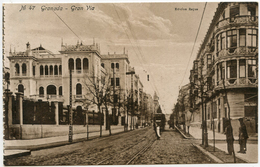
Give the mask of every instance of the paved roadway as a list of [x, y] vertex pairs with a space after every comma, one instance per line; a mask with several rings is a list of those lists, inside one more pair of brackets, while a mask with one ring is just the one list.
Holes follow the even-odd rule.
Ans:
[[[43, 166], [56, 165], [95, 165], [102, 161], [102, 164], [111, 164], [109, 165], [125, 164], [136, 152], [149, 143], [155, 141], [152, 146], [134, 160], [131, 164], [190, 164], [211, 163], [213, 162], [192, 145], [190, 140], [183, 139], [181, 135], [176, 130], [168, 129], [162, 133], [160, 140], [156, 140], [156, 136], [152, 128], [144, 128], [124, 133], [110, 136], [88, 141], [81, 142], [64, 146], [34, 151], [30, 155], [6, 160], [4, 165], [13, 165], [11, 166], [24, 165], [28, 166], [31, 165]], [[107, 157], [109, 160], [104, 161]]]

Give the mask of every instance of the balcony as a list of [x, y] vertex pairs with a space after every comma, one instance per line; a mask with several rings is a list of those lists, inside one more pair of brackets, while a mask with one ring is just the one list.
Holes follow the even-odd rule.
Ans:
[[42, 94], [38, 95], [39, 94], [35, 95], [30, 95], [29, 97], [32, 99], [36, 100], [51, 101], [56, 101], [63, 102], [64, 100], [64, 99], [63, 95], [46, 95]]
[[227, 49], [220, 50], [220, 51], [216, 53], [217, 57], [216, 61], [217, 60], [220, 58], [227, 56], [241, 55], [246, 56], [244, 55], [249, 56], [256, 56], [254, 55], [258, 52], [258, 48], [256, 47], [251, 47], [247, 46], [241, 47], [241, 46], [239, 47], [235, 47]]
[[[225, 82], [225, 87], [228, 88], [242, 88], [249, 87], [251, 88], [258, 87], [258, 79], [254, 78], [239, 78], [233, 79], [235, 78], [229, 78], [231, 79], [226, 79]], [[216, 91], [217, 90], [223, 89], [223, 80], [219, 80], [221, 81], [217, 81], [217, 85], [215, 87]]]
[[244, 24], [256, 24], [254, 25], [258, 26], [258, 16], [252, 16], [245, 15], [241, 16], [238, 16], [227, 18], [224, 19], [219, 21], [216, 25], [216, 29], [217, 31], [220, 27], [221, 28], [225, 27], [229, 25]]

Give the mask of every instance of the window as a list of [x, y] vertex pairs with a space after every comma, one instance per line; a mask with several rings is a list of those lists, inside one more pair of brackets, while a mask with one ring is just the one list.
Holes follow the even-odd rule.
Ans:
[[216, 38], [217, 42], [216, 44], [217, 46], [217, 56], [218, 58], [219, 54], [218, 52], [221, 50], [220, 47], [220, 34], [218, 34]]
[[114, 78], [111, 78], [111, 86], [114, 86]]
[[101, 65], [104, 69], [105, 64], [104, 66], [104, 63], [101, 63]]
[[22, 65], [22, 75], [24, 75], [25, 76], [27, 72], [26, 65], [24, 62]]
[[251, 77], [256, 78], [256, 60], [248, 60], [248, 77]]
[[227, 32], [227, 48], [228, 48], [230, 53], [233, 53], [235, 50], [237, 46], [237, 30], [230, 30], [228, 31]]
[[68, 62], [68, 69], [70, 70], [74, 70], [74, 59], [70, 58]]
[[246, 46], [246, 29], [239, 29], [239, 46]]
[[82, 85], [78, 83], [76, 86], [76, 95], [82, 95]]
[[120, 86], [120, 78], [116, 78], [116, 86]]
[[254, 6], [249, 6], [247, 7], [248, 9], [248, 15], [250, 16], [254, 16], [252, 17], [256, 16], [256, 7]]
[[24, 93], [24, 87], [21, 83], [19, 86], [18, 84], [18, 92], [23, 93]]
[[59, 89], [59, 95], [62, 95], [62, 86], [60, 86]]
[[50, 69], [50, 75], [53, 75], [53, 66], [51, 64]]
[[242, 78], [246, 77], [246, 63], [245, 59], [240, 59], [239, 62], [239, 77]]
[[116, 94], [114, 94], [114, 103], [118, 102], [118, 95]]
[[217, 80], [219, 81], [223, 79], [224, 79], [225, 75], [225, 64], [223, 61], [221, 64], [220, 62], [217, 66]]
[[248, 49], [252, 52], [254, 52], [256, 49], [258, 41], [257, 40], [258, 36], [257, 34], [257, 30], [255, 29], [247, 29], [247, 35], [248, 33], [247, 38], [247, 43]]
[[47, 95], [56, 95], [56, 86], [52, 85], [48, 85], [50, 86], [47, 86]]
[[48, 75], [48, 66], [46, 64], [45, 69], [45, 75]]
[[233, 78], [237, 78], [237, 61], [235, 60], [230, 60], [232, 61], [227, 61], [227, 77], [228, 79]]
[[33, 66], [33, 76], [35, 76], [35, 66]]
[[62, 75], [62, 65], [59, 65], [59, 75]]
[[111, 69], [114, 69], [114, 63], [111, 63]]
[[116, 63], [116, 69], [119, 70], [119, 63]]
[[234, 21], [237, 15], [238, 17], [239, 15], [239, 6], [233, 6], [235, 7], [231, 7], [230, 10], [230, 22], [234, 22]]
[[54, 67], [54, 75], [58, 75], [58, 66], [56, 64]]
[[196, 61], [194, 61], [194, 73], [198, 73], [198, 62]]
[[87, 58], [84, 58], [83, 61], [83, 70], [86, 72], [89, 68], [89, 62]]
[[213, 55], [209, 54], [207, 56], [207, 68], [211, 68], [212, 66], [212, 56]]
[[41, 64], [40, 69], [40, 75], [43, 75], [43, 66]]
[[226, 32], [222, 32], [224, 33], [221, 33], [221, 50], [225, 49], [225, 44]]
[[20, 67], [18, 63], [16, 63], [15, 66], [15, 75], [19, 75], [20, 71]]
[[225, 77], [225, 62], [222, 62], [221, 67], [221, 79], [224, 79]]
[[45, 88], [41, 87], [39, 89], [39, 96], [42, 97], [44, 96], [44, 89]]
[[76, 70], [81, 70], [81, 60], [82, 59], [78, 58], [76, 60]]

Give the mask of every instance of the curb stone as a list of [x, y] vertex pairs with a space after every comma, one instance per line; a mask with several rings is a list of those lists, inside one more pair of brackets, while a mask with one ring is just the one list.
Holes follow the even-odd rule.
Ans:
[[204, 154], [217, 163], [225, 163], [222, 161], [218, 158], [209, 152], [205, 150], [201, 147], [200, 146], [193, 143], [191, 144], [196, 147], [198, 149]]

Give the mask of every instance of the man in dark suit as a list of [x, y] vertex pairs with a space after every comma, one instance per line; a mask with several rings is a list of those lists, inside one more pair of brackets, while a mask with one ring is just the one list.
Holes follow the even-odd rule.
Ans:
[[246, 144], [248, 137], [246, 126], [243, 121], [243, 118], [239, 118], [240, 125], [239, 130], [239, 137], [240, 151], [237, 153], [244, 153], [245, 155], [246, 151]]
[[233, 149], [233, 142], [234, 140], [233, 135], [233, 131], [230, 120], [226, 120], [226, 126], [225, 131], [227, 144], [228, 154], [231, 155], [232, 155]]

